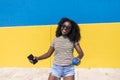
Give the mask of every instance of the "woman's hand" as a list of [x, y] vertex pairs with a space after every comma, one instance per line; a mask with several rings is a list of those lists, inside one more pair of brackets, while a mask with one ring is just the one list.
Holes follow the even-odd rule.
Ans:
[[34, 59], [32, 60], [29, 59], [29, 62], [33, 64], [34, 64], [33, 60], [34, 60], [36, 59], [38, 62], [38, 57], [34, 56], [36, 57], [32, 58]]
[[33, 64], [33, 60], [29, 60], [29, 62]]
[[75, 66], [79, 66], [81, 62], [81, 60], [79, 58], [78, 64]]

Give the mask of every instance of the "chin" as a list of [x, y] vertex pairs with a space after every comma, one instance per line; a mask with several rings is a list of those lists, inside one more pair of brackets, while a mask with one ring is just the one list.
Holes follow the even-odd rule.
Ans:
[[62, 33], [62, 35], [67, 35], [64, 33]]
[[62, 34], [62, 36], [67, 36], [67, 34]]

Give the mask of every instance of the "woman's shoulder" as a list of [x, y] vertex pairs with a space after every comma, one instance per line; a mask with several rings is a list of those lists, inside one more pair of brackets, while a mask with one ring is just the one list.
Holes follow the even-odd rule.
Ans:
[[79, 45], [79, 42], [74, 42], [74, 46], [77, 45]]
[[61, 37], [60, 35], [59, 37], [55, 37], [53, 40], [60, 39]]
[[54, 41], [58, 39], [58, 37], [54, 37], [52, 40]]

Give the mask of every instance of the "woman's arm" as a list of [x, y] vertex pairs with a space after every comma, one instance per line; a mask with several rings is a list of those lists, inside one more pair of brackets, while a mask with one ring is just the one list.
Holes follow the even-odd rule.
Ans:
[[75, 44], [75, 48], [78, 54], [77, 58], [79, 58], [81, 60], [83, 58], [84, 54], [78, 42], [76, 43]]
[[45, 59], [49, 57], [53, 54], [54, 50], [54, 47], [50, 46], [50, 47], [47, 53], [44, 54], [38, 57], [34, 57], [38, 60], [40, 60]]

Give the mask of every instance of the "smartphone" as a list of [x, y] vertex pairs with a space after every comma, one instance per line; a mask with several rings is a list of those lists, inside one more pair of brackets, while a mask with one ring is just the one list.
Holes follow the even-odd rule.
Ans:
[[36, 64], [38, 62], [37, 58], [36, 60], [32, 54], [31, 54], [27, 57], [28, 59], [33, 61], [33, 64]]

